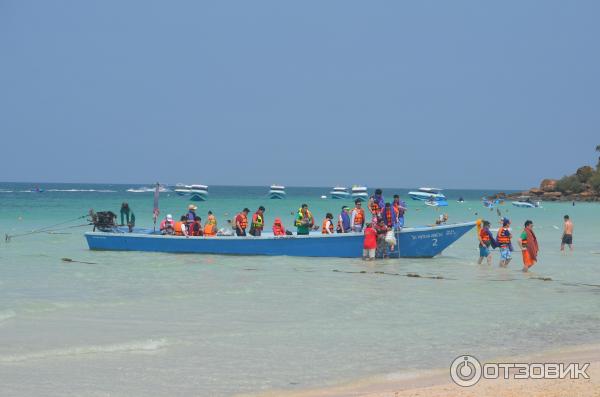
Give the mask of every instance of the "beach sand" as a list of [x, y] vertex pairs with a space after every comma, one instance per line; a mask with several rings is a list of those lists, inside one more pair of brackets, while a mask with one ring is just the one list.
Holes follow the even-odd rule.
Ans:
[[511, 378], [507, 380], [501, 379], [492, 380], [482, 379], [473, 387], [461, 387], [451, 382], [448, 369], [428, 370], [405, 374], [395, 374], [367, 379], [342, 385], [324, 388], [298, 391], [273, 391], [255, 395], [263, 397], [422, 397], [443, 396], [447, 397], [528, 396], [542, 397], [600, 396], [600, 345], [587, 345], [547, 352], [541, 354], [489, 360], [483, 360], [487, 362], [494, 362], [591, 363], [587, 371], [590, 379], [535, 379], [519, 380]]

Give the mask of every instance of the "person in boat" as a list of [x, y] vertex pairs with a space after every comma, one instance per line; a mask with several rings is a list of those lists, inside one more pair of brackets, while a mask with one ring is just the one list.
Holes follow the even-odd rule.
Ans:
[[371, 222], [375, 225], [377, 225], [379, 220], [380, 212], [383, 209], [379, 205], [374, 196], [370, 196], [368, 203], [368, 208], [370, 212], [371, 216]]
[[568, 245], [570, 251], [573, 251], [572, 241], [573, 235], [573, 231], [574, 227], [572, 222], [570, 219], [569, 215], [565, 215], [564, 218], [563, 232], [562, 237], [560, 250], [564, 252], [565, 245]]
[[531, 220], [527, 220], [524, 225], [524, 231], [520, 234], [519, 245], [522, 251], [523, 265], [523, 272], [528, 272], [528, 269], [534, 265], [537, 260], [537, 256], [539, 249], [537, 239], [535, 234], [533, 231], [533, 223]]
[[310, 231], [314, 226], [314, 218], [311, 212], [308, 208], [308, 204], [302, 204], [301, 208], [299, 208], [295, 221], [295, 225], [297, 228], [297, 235], [308, 235]]
[[481, 227], [478, 226], [479, 254], [478, 264], [482, 264], [484, 259], [488, 260], [487, 261], [488, 265], [492, 265], [492, 257], [490, 249], [493, 246], [495, 249], [495, 241], [491, 232], [489, 229], [490, 227], [490, 222], [484, 219], [481, 223]]
[[251, 225], [249, 233], [253, 236], [261, 236], [262, 231], [264, 228], [264, 214], [265, 208], [262, 206], [260, 206], [257, 211], [253, 214], [252, 219]]
[[386, 202], [382, 212], [381, 213], [381, 217], [388, 228], [395, 229], [397, 224], [397, 215], [394, 208], [392, 206], [389, 202], [387, 204]]
[[207, 236], [216, 236], [217, 232], [217, 222], [216, 218], [213, 214], [209, 209], [206, 223], [204, 227], [204, 235]]
[[135, 215], [133, 211], [130, 211], [130, 218], [127, 224], [130, 233], [134, 231], [133, 230], [135, 226], [135, 222], [136, 220]]
[[362, 259], [365, 260], [374, 260], [377, 246], [377, 231], [373, 228], [371, 223], [368, 223], [364, 232], [363, 252]]
[[174, 233], [174, 229], [175, 223], [171, 214], [167, 214], [166, 218], [160, 223], [160, 230], [161, 234], [166, 235], [173, 235]]
[[392, 204], [396, 212], [397, 220], [396, 222], [397, 228], [401, 228], [404, 226], [404, 222], [405, 220], [404, 215], [407, 209], [407, 205], [404, 201], [399, 198], [401, 197], [397, 194], [393, 196], [393, 202]]
[[337, 233], [347, 233], [351, 231], [351, 227], [350, 216], [348, 212], [349, 210], [347, 206], [343, 206], [341, 210], [340, 214], [338, 217], [337, 227], [336, 229]]
[[184, 236], [189, 237], [188, 228], [188, 216], [186, 215], [182, 215], [179, 222], [175, 222], [174, 229], [174, 235], [179, 236]]
[[286, 231], [284, 227], [280, 218], [276, 218], [275, 220], [272, 228], [274, 236], [284, 236], [286, 235]]
[[385, 202], [383, 195], [382, 189], [378, 189], [380, 188], [376, 189], [374, 194], [373, 197], [375, 202], [377, 203], [380, 210], [380, 211], [384, 208]]
[[204, 235], [201, 218], [200, 216], [196, 216], [193, 222], [188, 222], [188, 234], [191, 236], [200, 236]]
[[195, 221], [196, 215], [197, 206], [191, 204], [188, 206], [187, 221], [190, 222], [190, 223]]
[[362, 201], [359, 199], [355, 199], [355, 208], [352, 210], [350, 223], [351, 225], [352, 231], [357, 232], [362, 232], [365, 222], [365, 212], [362, 206]]
[[511, 255], [512, 247], [512, 235], [510, 231], [510, 220], [507, 218], [502, 218], [502, 225], [499, 229], [496, 239], [498, 245], [500, 250], [500, 267], [506, 267], [510, 262], [512, 258], [512, 253]]
[[129, 206], [127, 202], [123, 202], [121, 206], [120, 213], [120, 226], [124, 226], [129, 224], [130, 222], [130, 213], [131, 211]]
[[333, 217], [332, 213], [327, 213], [325, 218], [322, 224], [322, 234], [334, 234]]
[[246, 229], [248, 225], [248, 221], [247, 217], [250, 210], [248, 208], [244, 208], [242, 212], [236, 215], [235, 220], [235, 225], [236, 235], [239, 236], [246, 236]]
[[388, 228], [385, 223], [384, 219], [379, 219], [378, 223], [374, 227], [377, 233], [377, 237], [376, 258], [386, 258], [387, 254], [387, 244], [385, 240], [386, 235], [388, 231]]

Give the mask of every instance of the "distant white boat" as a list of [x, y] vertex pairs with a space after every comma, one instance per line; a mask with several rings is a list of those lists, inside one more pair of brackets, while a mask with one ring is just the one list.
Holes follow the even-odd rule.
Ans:
[[512, 205], [520, 208], [541, 208], [541, 203], [540, 201], [532, 202], [528, 196], [522, 196], [517, 199], [519, 201], [514, 201], [513, 200]]
[[347, 188], [346, 187], [336, 186], [331, 190], [329, 194], [332, 199], [346, 199], [350, 197], [350, 193], [349, 193]]
[[[126, 190], [127, 192], [134, 193], [144, 193], [153, 192], [155, 191], [155, 187], [141, 187], [139, 188], [131, 188]], [[170, 191], [166, 186], [162, 185], [159, 188], [159, 192], [164, 193], [164, 192], [168, 192]]]
[[283, 199], [286, 197], [285, 186], [277, 185], [271, 185], [268, 194], [268, 198], [273, 199]]
[[368, 199], [368, 194], [367, 187], [358, 185], [353, 185], [351, 191], [351, 197], [354, 199], [358, 199], [362, 201], [367, 201]]
[[208, 198], [208, 186], [199, 184], [188, 185], [178, 184], [176, 187], [175, 191], [178, 195], [183, 196], [190, 196], [190, 200], [195, 201], [206, 201]]
[[410, 197], [414, 200], [427, 201], [433, 200], [438, 201], [446, 201], [446, 197], [441, 193], [442, 189], [437, 188], [425, 187], [421, 187], [416, 191], [412, 191], [408, 193]]

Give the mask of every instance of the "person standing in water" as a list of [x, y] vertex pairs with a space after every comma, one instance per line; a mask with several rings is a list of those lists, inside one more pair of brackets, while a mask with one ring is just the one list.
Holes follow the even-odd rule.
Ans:
[[569, 215], [565, 215], [564, 218], [563, 232], [560, 250], [564, 252], [564, 249], [565, 245], [568, 245], [570, 251], [573, 251], [572, 241], [573, 235], [573, 229], [574, 227], [572, 222], [570, 219]]
[[484, 259], [487, 259], [487, 264], [490, 265], [492, 264], [492, 256], [490, 250], [493, 241], [493, 237], [489, 229], [490, 225], [490, 222], [486, 220], [483, 220], [481, 229], [478, 234], [479, 244], [479, 250], [480, 254], [479, 257], [478, 264], [482, 264]]
[[533, 230], [533, 223], [531, 220], [527, 220], [524, 225], [524, 230], [521, 235], [519, 241], [519, 245], [522, 251], [523, 265], [523, 272], [528, 272], [528, 269], [536, 263], [538, 251], [539, 251], [537, 239]]
[[496, 240], [499, 246], [501, 259], [500, 262], [500, 267], [506, 267], [510, 262], [512, 258], [511, 251], [512, 245], [511, 238], [512, 240], [512, 235], [510, 231], [510, 220], [507, 218], [503, 218], [502, 225], [499, 230], [497, 236]]

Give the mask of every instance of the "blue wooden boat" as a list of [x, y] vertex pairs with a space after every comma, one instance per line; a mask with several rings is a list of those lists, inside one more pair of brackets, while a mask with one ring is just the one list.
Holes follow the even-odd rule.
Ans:
[[[112, 232], [91, 232], [85, 233], [89, 248], [93, 250], [137, 251], [175, 253], [223, 254], [238, 255], [279, 255], [313, 257], [341, 257], [354, 258], [361, 257], [364, 237], [362, 233], [323, 235], [319, 231], [306, 236], [276, 236], [266, 233], [259, 237], [246, 236], [248, 237], [226, 236], [204, 237], [163, 236], [148, 229], [136, 229], [130, 234], [124, 229], [116, 229]], [[473, 227], [475, 222], [433, 226], [405, 228], [396, 233], [397, 244], [395, 250], [389, 253], [390, 257], [430, 258], [439, 254]]]

